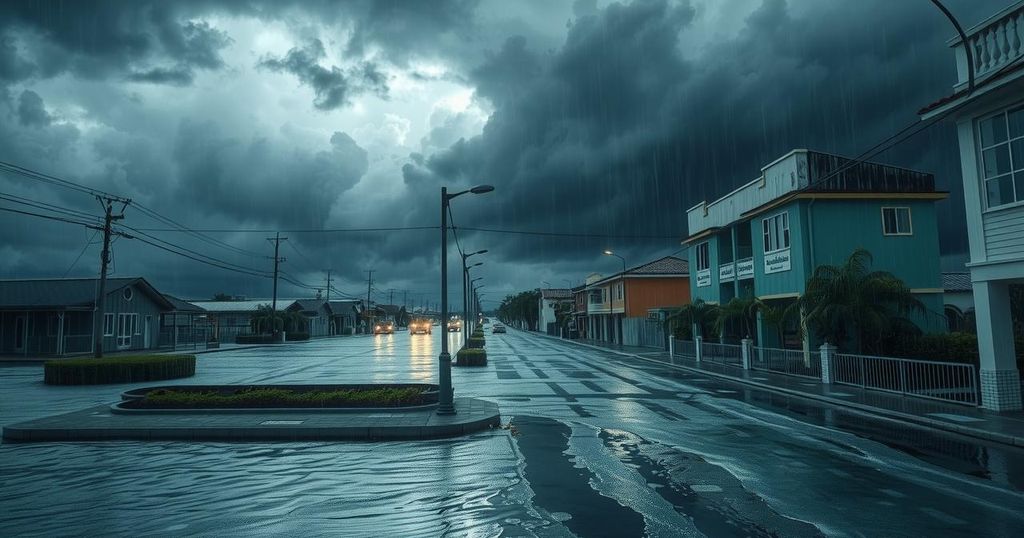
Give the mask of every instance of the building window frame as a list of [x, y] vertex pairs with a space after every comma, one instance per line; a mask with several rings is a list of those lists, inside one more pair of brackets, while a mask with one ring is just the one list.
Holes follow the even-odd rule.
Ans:
[[[882, 230], [884, 236], [913, 236], [912, 212], [910, 206], [885, 206], [881, 208]], [[906, 214], [906, 218], [907, 230], [901, 230], [900, 225], [901, 219], [899, 218], [900, 212], [905, 210]], [[890, 231], [887, 225], [889, 221], [886, 218], [886, 211], [892, 211], [894, 216], [892, 220], [895, 229]]]
[[[983, 211], [994, 211], [1014, 207], [1024, 206], [1024, 180], [1024, 130], [1014, 136], [1010, 131], [1010, 115], [1015, 113], [1024, 114], [1024, 105], [1018, 104], [984, 116], [977, 119], [974, 126], [974, 134], [977, 147], [977, 161], [980, 195]], [[986, 177], [986, 152], [991, 151], [998, 152], [1002, 147], [1006, 147], [1006, 156], [1009, 168], [1007, 172], [1001, 173], [997, 172], [991, 177]], [[998, 180], [1009, 180], [1014, 200], [995, 205], [991, 204], [989, 198], [989, 183]], [[982, 124], [996, 118], [1001, 118], [1004, 140], [994, 142], [986, 146], [982, 136]], [[1019, 148], [1019, 159], [1014, 157], [1014, 146]]]
[[114, 336], [115, 324], [115, 313], [105, 313], [103, 321], [103, 336], [105, 337]]
[[710, 270], [710, 246], [708, 241], [697, 244], [696, 247], [696, 253], [697, 271]]
[[762, 230], [763, 250], [765, 254], [769, 254], [786, 250], [791, 247], [791, 234], [789, 224], [788, 211], [784, 211], [762, 219]]

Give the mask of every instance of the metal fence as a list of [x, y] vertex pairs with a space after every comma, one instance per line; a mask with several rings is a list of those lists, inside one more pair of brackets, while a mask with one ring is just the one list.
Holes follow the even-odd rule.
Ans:
[[684, 358], [694, 360], [696, 359], [696, 343], [691, 340], [676, 339], [675, 338], [673, 345], [673, 355]]
[[731, 366], [742, 367], [742, 345], [702, 342], [701, 347], [701, 360], [703, 361]]
[[751, 360], [751, 369], [768, 371], [788, 375], [821, 379], [821, 356], [820, 351], [808, 350], [809, 351], [761, 347], [753, 346]]
[[634, 317], [622, 319], [623, 344], [628, 346], [649, 347], [664, 349], [666, 344], [665, 338], [665, 334], [662, 322], [645, 318]]
[[847, 354], [836, 354], [833, 368], [834, 382], [859, 386], [870, 389], [893, 392], [944, 401], [973, 405], [979, 405], [975, 365], [969, 364], [927, 361]]

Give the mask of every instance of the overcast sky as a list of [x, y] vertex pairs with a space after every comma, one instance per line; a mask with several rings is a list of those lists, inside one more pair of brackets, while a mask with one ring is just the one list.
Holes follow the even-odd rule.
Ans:
[[[520, 289], [580, 282], [589, 272], [613, 273], [622, 266], [600, 251], [613, 248], [634, 265], [676, 252], [686, 232], [685, 209], [754, 179], [763, 165], [796, 147], [856, 155], [914, 120], [916, 109], [950, 92], [955, 77], [950, 24], [927, 0], [636, 0], [629, 2], [535, 0], [325, 1], [123, 1], [10, 1], [0, 5], [0, 160], [131, 198], [189, 228], [224, 230], [207, 234], [233, 248], [178, 233], [149, 230], [150, 235], [239, 266], [265, 272], [271, 268], [269, 233], [245, 231], [437, 226], [440, 185], [459, 190], [480, 182], [495, 185], [495, 192], [452, 201], [456, 225], [510, 230], [645, 236], [641, 238], [589, 239], [463, 231], [459, 236], [467, 250], [490, 249], [480, 270], [491, 300]], [[338, 290], [364, 296], [367, 269], [374, 269], [374, 300], [387, 301], [390, 288], [413, 303], [438, 300], [438, 234], [435, 230], [346, 233], [286, 232], [283, 269], [295, 280], [319, 286], [330, 267]], [[0, 211], [0, 278], [93, 276], [98, 272], [99, 236], [81, 226]], [[113, 276], [144, 276], [164, 292], [197, 299], [217, 293], [269, 297], [270, 279], [221, 270], [121, 237], [113, 244]], [[958, 153], [952, 125], [942, 123], [874, 160], [932, 172], [952, 197], [939, 205], [943, 252], [950, 268], [966, 249]], [[84, 194], [14, 175], [0, 174], [0, 192], [99, 215], [99, 203]], [[1001, 9], [1009, 0], [946, 0], [966, 28]], [[124, 224], [143, 230], [168, 227], [129, 205]], [[284, 283], [282, 297], [310, 296], [313, 292]], [[0, 199], [0, 207], [35, 209]]]

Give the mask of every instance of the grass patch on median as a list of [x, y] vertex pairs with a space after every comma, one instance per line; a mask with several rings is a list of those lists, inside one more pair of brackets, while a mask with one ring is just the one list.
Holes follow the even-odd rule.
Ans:
[[52, 385], [82, 385], [124, 383], [182, 378], [195, 375], [195, 355], [141, 355], [139, 356], [120, 356], [100, 358], [64, 359], [47, 361], [44, 365], [44, 383]]
[[297, 391], [292, 389], [248, 387], [243, 389], [227, 392], [174, 389], [161, 389], [150, 392], [142, 399], [132, 402], [130, 407], [156, 409], [255, 408], [377, 408], [413, 406], [434, 403], [425, 397], [423, 389], [418, 387], [392, 387]]

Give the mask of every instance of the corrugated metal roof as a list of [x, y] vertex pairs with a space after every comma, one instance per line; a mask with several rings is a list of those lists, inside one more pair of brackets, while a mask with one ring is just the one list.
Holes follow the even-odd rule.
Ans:
[[955, 292], [973, 291], [973, 287], [971, 282], [970, 273], [964, 272], [944, 272], [942, 275], [943, 291]]
[[288, 308], [291, 308], [297, 305], [302, 311], [307, 311], [312, 312], [319, 311], [327, 301], [320, 299], [300, 299], [293, 302]]
[[[272, 305], [272, 299], [260, 299], [258, 300], [234, 301], [190, 301], [195, 305], [209, 312], [254, 312], [262, 305]], [[277, 311], [284, 311], [296, 301], [293, 299], [279, 299], [277, 301]]]
[[[30, 309], [76, 307], [93, 308], [99, 279], [95, 278], [70, 278], [68, 279], [10, 279], [0, 280], [0, 308], [11, 309], [23, 308]], [[130, 285], [134, 284], [147, 293], [155, 300], [170, 309], [173, 305], [141, 277], [125, 277], [123, 278], [108, 278], [106, 286], [108, 295]]]

